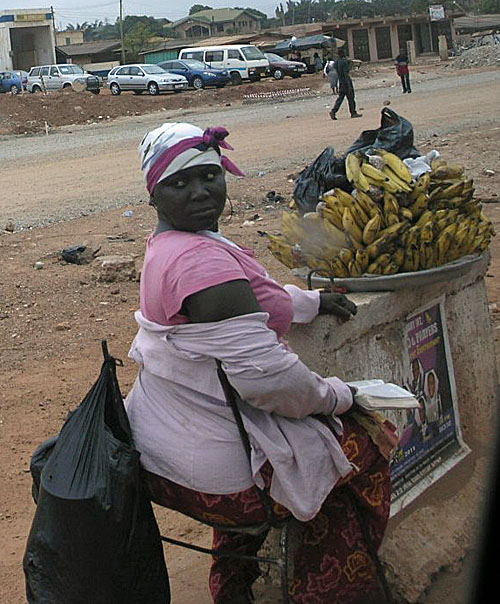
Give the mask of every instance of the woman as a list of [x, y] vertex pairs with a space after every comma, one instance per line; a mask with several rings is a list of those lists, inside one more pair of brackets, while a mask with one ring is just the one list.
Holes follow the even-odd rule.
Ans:
[[[136, 317], [140, 327], [129, 355], [140, 363], [140, 373], [125, 403], [153, 501], [209, 523], [228, 525], [253, 525], [266, 519], [258, 488], [268, 488], [277, 514], [285, 517], [292, 514], [303, 523], [304, 535], [296, 557], [292, 602], [355, 602], [374, 590], [375, 572], [354, 513], [351, 493], [359, 498], [376, 545], [380, 543], [388, 517], [390, 487], [387, 459], [353, 418], [338, 419], [352, 407], [352, 391], [339, 378], [323, 378], [308, 370], [288, 348], [283, 338], [293, 321], [309, 322], [319, 312], [335, 312], [346, 318], [357, 312], [355, 307], [345, 296], [303, 291], [294, 286], [280, 287], [255, 260], [251, 252], [222, 237], [217, 227], [226, 199], [225, 169], [239, 175], [243, 174], [220, 150], [230, 148], [224, 139], [228, 132], [221, 128], [202, 130], [191, 125], [174, 123], [161, 126], [144, 137], [140, 150], [150, 202], [157, 211], [158, 223], [148, 242], [141, 279], [141, 302]], [[215, 559], [210, 574], [210, 590], [216, 604], [242, 604], [252, 602], [251, 585], [259, 574], [257, 565], [243, 561]], [[245, 401], [240, 410], [253, 447], [251, 468], [216, 373], [216, 359], [220, 360], [231, 383]], [[214, 530], [214, 548], [229, 547], [254, 555], [265, 538]], [[383, 433], [372, 431], [385, 453]]]
[[402, 89], [403, 93], [411, 93], [411, 89], [409, 71], [409, 63], [408, 58], [405, 52], [401, 51], [394, 61], [395, 63], [397, 75], [401, 78]]

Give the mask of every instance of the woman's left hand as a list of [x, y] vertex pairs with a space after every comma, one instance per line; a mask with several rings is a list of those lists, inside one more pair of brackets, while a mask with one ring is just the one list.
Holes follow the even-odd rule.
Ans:
[[319, 314], [333, 314], [345, 320], [349, 319], [357, 313], [357, 306], [343, 294], [322, 292], [320, 294]]

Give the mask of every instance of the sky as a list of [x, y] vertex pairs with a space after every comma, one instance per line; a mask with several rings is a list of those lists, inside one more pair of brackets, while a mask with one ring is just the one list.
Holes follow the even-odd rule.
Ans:
[[[45, 4], [44, 0], [0, 0], [0, 10], [4, 11], [10, 9], [48, 8], [53, 7], [55, 14], [56, 28], [64, 27], [69, 23], [73, 24], [107, 19], [113, 23], [119, 15], [119, 0], [48, 0]], [[195, 4], [209, 5], [213, 8], [223, 8], [235, 6], [246, 6], [258, 9], [269, 16], [274, 16], [274, 12], [279, 0], [167, 0], [123, 0], [123, 15], [146, 15], [158, 18], [167, 18], [173, 21], [181, 18], [187, 15], [191, 6]]]

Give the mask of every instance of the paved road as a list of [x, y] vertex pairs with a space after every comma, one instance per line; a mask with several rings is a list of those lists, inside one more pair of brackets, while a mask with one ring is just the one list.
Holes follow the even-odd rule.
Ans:
[[342, 108], [337, 122], [332, 122], [327, 115], [332, 97], [322, 95], [285, 103], [266, 103], [229, 108], [225, 110], [183, 113], [162, 112], [120, 119], [114, 122], [92, 126], [67, 127], [53, 134], [28, 137], [3, 137], [0, 153], [0, 176], [2, 184], [2, 197], [0, 201], [0, 227], [12, 218], [19, 229], [70, 219], [93, 211], [137, 202], [145, 197], [137, 155], [137, 146], [145, 132], [164, 121], [186, 120], [201, 126], [224, 125], [231, 131], [230, 141], [236, 150], [231, 156], [252, 176], [261, 171], [267, 172], [288, 167], [291, 172], [304, 167], [329, 144], [341, 153], [365, 129], [377, 128], [383, 101], [391, 101], [391, 107], [409, 119], [414, 126], [418, 142], [433, 136], [443, 137], [464, 127], [497, 123], [499, 117], [500, 71], [476, 73], [451, 73], [439, 78], [424, 81], [417, 85], [412, 95], [402, 95], [398, 88], [359, 88], [357, 98], [363, 119], [349, 120], [346, 106]]

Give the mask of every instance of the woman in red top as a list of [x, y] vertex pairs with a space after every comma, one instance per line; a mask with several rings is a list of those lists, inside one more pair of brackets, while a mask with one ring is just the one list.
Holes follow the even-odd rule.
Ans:
[[402, 50], [395, 60], [396, 70], [398, 75], [400, 76], [403, 90], [403, 93], [411, 93], [410, 79], [409, 74], [409, 63], [407, 55]]

